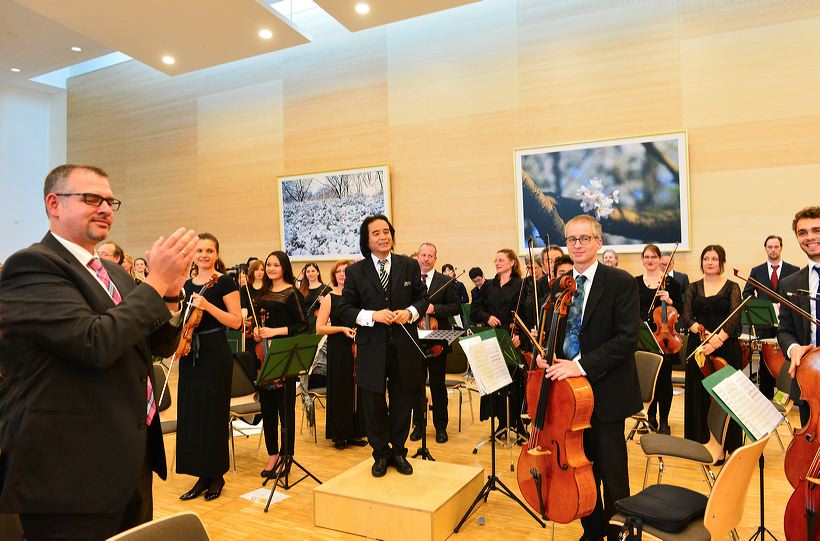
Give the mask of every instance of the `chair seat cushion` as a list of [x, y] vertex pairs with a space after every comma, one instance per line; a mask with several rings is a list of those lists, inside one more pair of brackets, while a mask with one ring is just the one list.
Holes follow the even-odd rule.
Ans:
[[161, 421], [161, 425], [162, 433], [165, 434], [173, 433], [177, 431], [177, 422], [176, 418], [171, 420], [165, 420]]
[[317, 387], [315, 388], [311, 388], [307, 391], [311, 394], [316, 395], [323, 396], [327, 395], [327, 388], [325, 387]]
[[[711, 537], [710, 533], [705, 527], [702, 520], [694, 520], [687, 528], [680, 532], [675, 533], [665, 532], [648, 525], [643, 525], [643, 532], [651, 535], [657, 538], [670, 541], [710, 541]], [[615, 514], [609, 523], [622, 525], [627, 518], [621, 514]]]
[[644, 453], [649, 456], [660, 456], [681, 458], [706, 464], [712, 464], [713, 458], [704, 445], [694, 441], [674, 436], [658, 434], [648, 434], [641, 437], [640, 444]]
[[261, 406], [259, 402], [254, 401], [254, 402], [239, 404], [231, 406], [230, 411], [232, 415], [237, 416], [242, 416], [255, 413], [259, 413], [261, 410]]
[[464, 385], [467, 383], [463, 380], [455, 379], [445, 379], [445, 386], [448, 387], [455, 387]]

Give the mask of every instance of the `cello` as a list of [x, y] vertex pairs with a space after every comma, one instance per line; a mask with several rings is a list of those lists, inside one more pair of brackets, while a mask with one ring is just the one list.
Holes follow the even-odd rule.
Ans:
[[[583, 430], [589, 427], [594, 404], [592, 389], [585, 376], [553, 381], [546, 377], [546, 369], [535, 368], [529, 372], [526, 390], [526, 403], [532, 420], [530, 439], [524, 443], [518, 460], [517, 475], [519, 488], [526, 502], [546, 519], [561, 523], [568, 523], [591, 513], [596, 503], [597, 493], [591, 462], [586, 458], [583, 448]], [[577, 285], [571, 275], [565, 275], [560, 282], [563, 290], [556, 299], [545, 348], [533, 339], [533, 348], [551, 363], [555, 355], [557, 331], [560, 320], [566, 317]], [[549, 307], [544, 304], [544, 317]]]

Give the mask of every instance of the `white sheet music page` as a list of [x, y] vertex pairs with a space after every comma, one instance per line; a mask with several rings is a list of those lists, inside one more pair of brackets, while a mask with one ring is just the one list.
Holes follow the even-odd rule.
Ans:
[[738, 371], [714, 386], [714, 391], [752, 434], [758, 440], [774, 430], [782, 420], [782, 416], [772, 404], [742, 372]]
[[513, 382], [507, 368], [497, 338], [483, 340], [478, 336], [460, 341], [460, 343], [468, 359], [472, 372], [481, 395], [487, 395]]

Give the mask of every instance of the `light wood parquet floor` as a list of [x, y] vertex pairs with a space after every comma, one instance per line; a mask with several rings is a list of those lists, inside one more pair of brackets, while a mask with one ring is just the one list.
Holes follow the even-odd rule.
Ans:
[[[272, 506], [268, 513], [263, 513], [263, 505], [239, 497], [261, 486], [259, 472], [265, 466], [266, 455], [264, 445], [259, 446], [259, 435], [236, 438], [236, 471], [226, 474], [226, 485], [221, 497], [208, 503], [201, 498], [184, 503], [177, 498], [192, 486], [196, 479], [186, 475], [171, 473], [167, 481], [154, 478], [154, 513], [157, 518], [183, 511], [192, 511], [201, 517], [212, 538], [219, 541], [241, 541], [261, 539], [294, 540], [363, 539], [357, 536], [315, 527], [313, 523], [313, 505], [312, 490], [317, 484], [308, 478], [285, 493], [290, 497]], [[481, 540], [514, 539], [522, 541], [550, 539], [577, 540], [582, 532], [579, 522], [567, 525], [550, 523], [543, 530], [514, 502], [498, 492], [492, 492], [486, 504], [480, 506], [465, 523], [460, 532], [451, 536], [452, 540]], [[458, 394], [451, 394], [449, 404], [449, 442], [443, 445], [435, 444], [432, 427], [428, 428], [428, 446], [435, 459], [442, 462], [482, 465], [488, 473], [490, 469], [490, 448], [484, 445], [475, 455], [472, 450], [476, 443], [489, 435], [489, 421], [478, 422], [478, 394], [472, 393], [475, 421], [471, 420], [470, 409], [465, 396], [462, 431], [458, 431]], [[369, 447], [338, 450], [324, 437], [324, 410], [317, 408], [319, 440], [317, 445], [307, 427], [297, 428], [295, 458], [321, 480], [327, 480], [370, 456]], [[784, 452], [773, 437], [765, 450], [765, 523], [777, 539], [783, 540], [783, 512], [792, 490], [783, 473]], [[663, 479], [665, 483], [682, 485], [707, 494], [708, 488], [699, 468], [680, 461], [667, 460]], [[749, 489], [743, 520], [738, 530], [742, 540], [753, 536], [759, 522], [759, 484], [756, 476]], [[517, 461], [520, 447], [509, 449], [498, 447], [497, 452], [497, 474], [503, 482], [517, 493], [517, 481], [510, 465]], [[628, 444], [631, 492], [640, 491], [644, 476], [645, 459], [638, 444], [632, 441]], [[670, 422], [673, 435], [681, 436], [683, 428], [683, 394], [674, 396]], [[169, 462], [175, 447], [174, 435], [167, 435], [165, 441]], [[786, 446], [790, 438], [786, 425], [781, 425], [780, 432]], [[172, 398], [176, 399], [176, 376], [172, 374], [170, 384]], [[164, 419], [175, 418], [173, 407], [162, 415]], [[796, 410], [790, 419], [795, 427], [800, 425]], [[296, 423], [301, 418], [301, 402], [297, 400]], [[658, 470], [654, 463], [649, 482], [654, 482]], [[408, 440], [411, 454], [417, 446]], [[484, 525], [479, 524], [478, 517], [484, 517]]]

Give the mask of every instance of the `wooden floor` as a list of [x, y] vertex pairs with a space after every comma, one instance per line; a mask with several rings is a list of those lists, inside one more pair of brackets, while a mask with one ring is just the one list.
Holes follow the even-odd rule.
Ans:
[[[362, 538], [313, 526], [313, 489], [316, 483], [308, 479], [285, 492], [288, 498], [272, 506], [268, 513], [263, 513], [263, 505], [244, 499], [240, 495], [261, 487], [259, 473], [266, 461], [264, 442], [259, 446], [259, 436], [236, 438], [237, 472], [226, 474], [226, 485], [221, 498], [207, 503], [201, 498], [184, 503], [177, 498], [192, 486], [196, 479], [189, 476], [172, 473], [165, 483], [156, 477], [154, 484], [154, 515], [160, 517], [183, 511], [193, 511], [202, 518], [213, 540], [244, 540], [267, 539], [289, 540], [362, 539]], [[451, 536], [452, 540], [494, 540], [503, 538], [525, 540], [548, 539], [553, 532], [555, 539], [576, 540], [581, 536], [580, 523], [548, 525], [543, 530], [514, 502], [498, 492], [493, 492], [486, 503], [466, 521], [460, 532]], [[462, 432], [458, 432], [458, 394], [450, 395], [449, 443], [438, 445], [432, 438], [427, 440], [433, 457], [439, 461], [461, 464], [478, 464], [490, 471], [490, 447], [485, 445], [475, 454], [471, 453], [475, 444], [489, 434], [489, 422], [478, 422], [478, 395], [474, 394], [475, 423], [471, 420], [469, 404], [464, 404]], [[351, 467], [369, 456], [369, 447], [337, 450], [324, 438], [324, 411], [318, 407], [319, 443], [314, 445], [312, 435], [306, 427], [300, 432], [297, 426], [295, 458], [321, 480], [326, 480]], [[785, 505], [792, 491], [783, 473], [784, 453], [773, 437], [765, 452], [766, 525], [778, 540], [785, 540], [782, 522]], [[665, 483], [681, 485], [706, 493], [708, 489], [700, 469], [668, 459], [663, 479]], [[759, 485], [756, 477], [752, 482], [746, 502], [746, 512], [738, 531], [742, 540], [753, 536], [759, 522]], [[510, 467], [517, 459], [521, 447], [497, 448], [497, 474], [506, 485], [518, 494], [516, 478]], [[632, 492], [640, 490], [643, 479], [645, 460], [638, 444], [631, 441], [628, 445], [630, 464], [630, 477]], [[673, 435], [682, 435], [683, 394], [677, 394], [673, 401], [671, 423]], [[174, 436], [168, 435], [165, 442], [169, 460], [175, 448]], [[784, 424], [779, 431], [788, 446], [787, 429]], [[301, 405], [297, 399], [296, 423], [301, 418]], [[175, 379], [171, 377], [172, 398], [176, 398]], [[162, 418], [174, 418], [173, 407]], [[800, 426], [795, 410], [791, 423]], [[411, 455], [417, 446], [408, 441]]]

